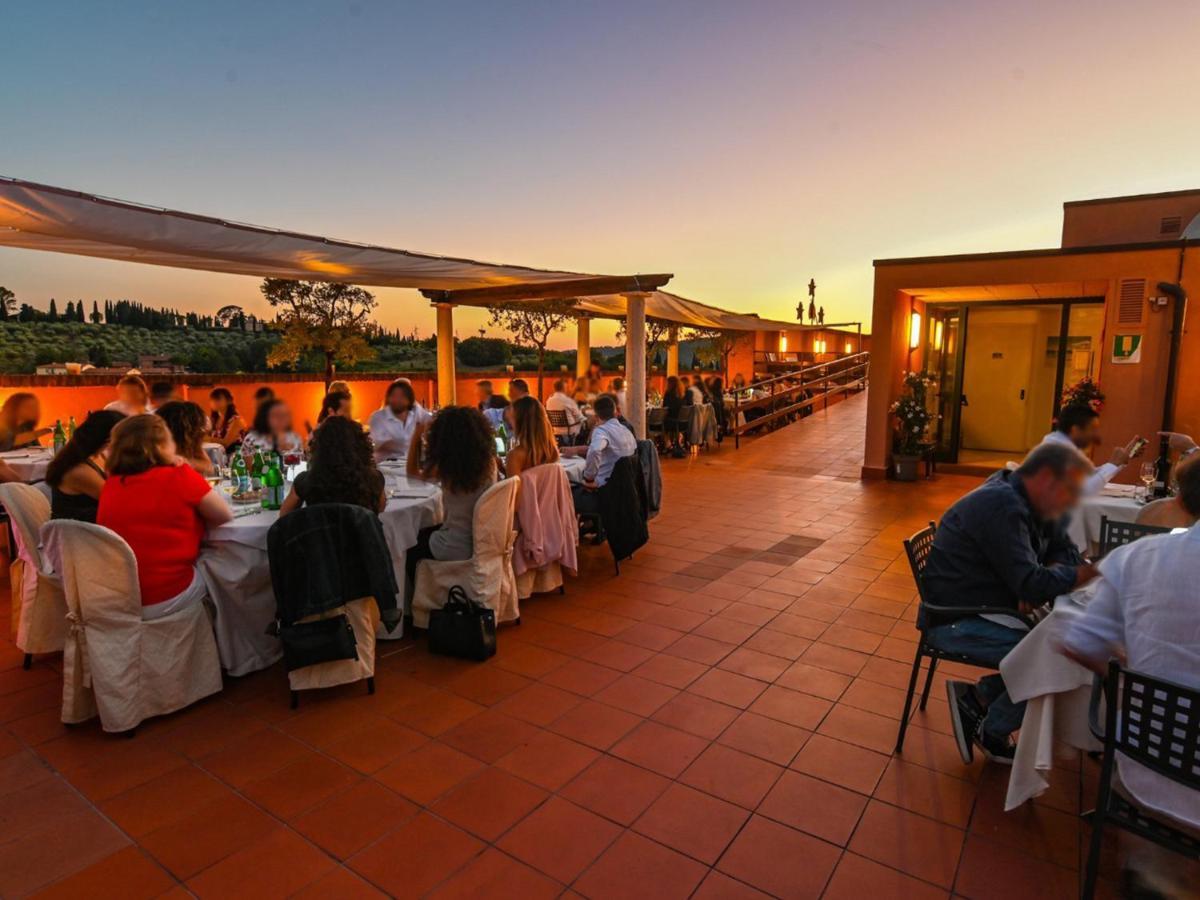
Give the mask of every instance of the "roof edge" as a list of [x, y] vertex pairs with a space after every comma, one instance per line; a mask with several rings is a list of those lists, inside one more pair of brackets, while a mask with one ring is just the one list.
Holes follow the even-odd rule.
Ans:
[[1106, 245], [1003, 251], [896, 258], [873, 259], [873, 267], [881, 267], [930, 263], [942, 263], [1084, 255], [1139, 251], [1152, 251], [1178, 249], [1182, 247], [1200, 244], [1200, 239], [1175, 239], [1166, 241], [1141, 242]]

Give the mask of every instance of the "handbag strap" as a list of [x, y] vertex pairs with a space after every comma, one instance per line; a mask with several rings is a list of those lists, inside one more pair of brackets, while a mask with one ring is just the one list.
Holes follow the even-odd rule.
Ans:
[[454, 585], [449, 590], [446, 604], [444, 608], [451, 610], [456, 610], [466, 612], [473, 612], [477, 605], [467, 594], [462, 585]]

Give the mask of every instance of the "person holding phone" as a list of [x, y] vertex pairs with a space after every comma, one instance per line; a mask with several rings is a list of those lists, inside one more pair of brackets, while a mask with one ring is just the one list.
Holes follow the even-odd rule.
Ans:
[[[1083, 454], [1089, 456], [1091, 450], [1102, 442], [1099, 413], [1087, 404], [1073, 404], [1062, 408], [1056, 420], [1054, 429], [1042, 439], [1042, 444], [1050, 443], [1073, 446]], [[1109, 461], [1096, 466], [1094, 471], [1085, 481], [1084, 496], [1091, 496], [1099, 493], [1129, 462], [1142, 454], [1148, 442], [1136, 435], [1127, 445], [1115, 447]]]

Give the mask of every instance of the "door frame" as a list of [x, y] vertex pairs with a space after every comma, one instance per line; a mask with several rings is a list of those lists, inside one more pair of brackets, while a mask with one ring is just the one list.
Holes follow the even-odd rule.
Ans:
[[[1047, 299], [979, 300], [941, 303], [932, 301], [926, 303], [926, 309], [937, 308], [957, 311], [960, 321], [959, 349], [953, 362], [955, 370], [955, 381], [960, 395], [958, 403], [951, 403], [950, 443], [947, 451], [935, 452], [938, 461], [952, 464], [957, 463], [960, 446], [963, 390], [963, 378], [965, 370], [965, 360], [970, 337], [970, 310], [976, 308], [992, 308], [1008, 306], [1060, 306], [1061, 310], [1052, 415], [1057, 416], [1061, 408], [1061, 399], [1065, 369], [1071, 310], [1076, 305], [1104, 305], [1107, 301], [1105, 296], [1080, 296], [1076, 297]], [[927, 332], [925, 336], [925, 354], [928, 359], [929, 337]]]

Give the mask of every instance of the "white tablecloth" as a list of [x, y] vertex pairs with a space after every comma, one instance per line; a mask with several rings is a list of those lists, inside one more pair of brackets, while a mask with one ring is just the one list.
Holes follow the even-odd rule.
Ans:
[[53, 457], [53, 451], [48, 448], [33, 448], [29, 449], [12, 451], [0, 453], [0, 459], [9, 465], [24, 482], [29, 483], [43, 480], [49, 464]]
[[1083, 499], [1076, 511], [1072, 513], [1067, 531], [1070, 538], [1082, 552], [1087, 552], [1099, 542], [1101, 517], [1106, 516], [1110, 519], [1122, 522], [1133, 522], [1142, 507], [1129, 490], [1132, 486], [1121, 485], [1108, 487], [1101, 494]]
[[572, 483], [582, 483], [583, 479], [583, 473], [586, 463], [586, 458], [582, 456], [578, 457], [574, 457], [560, 456], [559, 463], [564, 469], [566, 473], [568, 481]]
[[1089, 589], [1056, 598], [1054, 610], [1001, 661], [999, 668], [1010, 697], [1015, 701], [1027, 701], [1009, 781], [1005, 809], [1009, 811], [1044, 792], [1049, 785], [1044, 776], [1052, 768], [1056, 741], [1084, 750], [1098, 750], [1102, 748], [1091, 735], [1088, 725], [1088, 708], [1093, 677], [1090, 671], [1069, 659], [1059, 651], [1062, 637], [1072, 618], [1083, 611], [1076, 598], [1086, 601]]
[[[222, 665], [231, 675], [242, 675], [272, 665], [283, 654], [278, 639], [264, 633], [275, 615], [275, 598], [272, 590], [267, 553], [267, 533], [278, 517], [278, 512], [257, 510], [246, 514], [235, 508], [236, 519], [209, 532], [198, 565], [206, 581], [215, 610], [214, 627]], [[380, 518], [391, 555], [400, 598], [404, 596], [406, 551], [416, 543], [419, 529], [439, 523], [443, 517], [441, 493], [434, 485], [410, 481], [385, 471], [390, 499]], [[389, 633], [380, 630], [379, 638], [399, 639], [401, 627]]]

